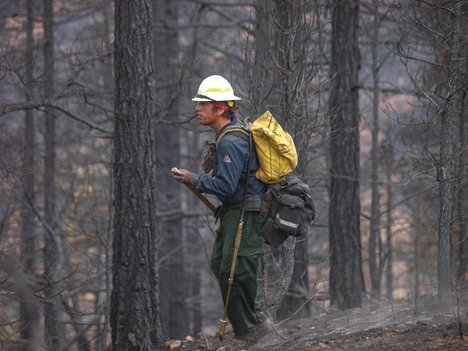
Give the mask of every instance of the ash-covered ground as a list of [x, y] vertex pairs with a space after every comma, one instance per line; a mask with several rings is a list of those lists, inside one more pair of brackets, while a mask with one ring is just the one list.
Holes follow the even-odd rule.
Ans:
[[468, 305], [461, 303], [455, 306], [443, 308], [432, 305], [421, 308], [416, 313], [414, 306], [406, 302], [402, 302], [393, 304], [371, 308], [362, 308], [343, 311], [335, 311], [307, 319], [294, 320], [283, 323], [276, 324], [273, 331], [253, 344], [249, 345], [234, 339], [232, 332], [228, 331], [222, 342], [214, 335], [187, 336], [184, 340], [170, 340], [159, 350], [220, 351], [251, 350], [260, 351], [292, 351], [345, 350], [349, 351], [366, 350], [406, 351], [441, 350], [454, 351], [468, 350]]

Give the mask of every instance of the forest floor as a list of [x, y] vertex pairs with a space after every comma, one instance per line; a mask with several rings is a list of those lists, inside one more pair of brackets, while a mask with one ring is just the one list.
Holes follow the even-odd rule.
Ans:
[[225, 339], [221, 342], [217, 336], [200, 335], [196, 337], [188, 337], [184, 340], [169, 340], [160, 350], [213, 351], [230, 351], [241, 350], [264, 351], [308, 351], [329, 350], [364, 351], [377, 350], [394, 351], [399, 350], [403, 351], [448, 350], [453, 351], [468, 350], [468, 307], [466, 303], [454, 307], [444, 308], [429, 306], [422, 308], [416, 314], [414, 306], [407, 303], [396, 303], [392, 305], [380, 306], [376, 308], [362, 308], [343, 311], [336, 311], [306, 319], [289, 321], [275, 326], [273, 331], [250, 345], [234, 339], [231, 331], [226, 333]]

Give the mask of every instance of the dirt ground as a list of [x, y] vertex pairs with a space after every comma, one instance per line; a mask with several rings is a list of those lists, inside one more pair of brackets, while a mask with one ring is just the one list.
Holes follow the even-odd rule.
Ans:
[[468, 305], [441, 309], [442, 308], [430, 307], [415, 313], [414, 307], [406, 303], [401, 303], [372, 309], [364, 308], [328, 313], [305, 320], [297, 320], [275, 325], [274, 331], [260, 339], [250, 346], [233, 338], [232, 332], [228, 332], [222, 342], [215, 336], [200, 335], [196, 337], [188, 337], [184, 340], [170, 340], [159, 350], [218, 351], [252, 350], [257, 351], [307, 351], [330, 350], [362, 351], [377, 350], [393, 351], [400, 350], [404, 351], [447, 350], [453, 351], [468, 350]]

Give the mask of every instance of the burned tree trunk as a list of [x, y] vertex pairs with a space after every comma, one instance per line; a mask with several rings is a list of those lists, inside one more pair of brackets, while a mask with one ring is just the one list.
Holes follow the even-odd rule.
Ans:
[[359, 307], [362, 302], [364, 286], [362, 267], [360, 227], [359, 162], [359, 129], [358, 78], [359, 60], [358, 37], [358, 0], [347, 1], [335, 0], [332, 18], [332, 47], [331, 70], [330, 74], [332, 81], [329, 104], [330, 124], [330, 192], [329, 215], [329, 236], [331, 256], [330, 287], [331, 304], [340, 309]]
[[153, 115], [153, 86], [154, 72], [152, 62], [152, 2], [147, 0], [118, 0], [115, 5], [115, 94], [114, 175], [114, 199], [115, 213], [114, 217], [113, 266], [113, 288], [111, 296], [111, 312], [112, 346], [113, 350], [149, 350], [162, 341], [162, 331], [160, 317], [157, 256], [156, 205], [154, 141], [151, 132], [151, 119]]

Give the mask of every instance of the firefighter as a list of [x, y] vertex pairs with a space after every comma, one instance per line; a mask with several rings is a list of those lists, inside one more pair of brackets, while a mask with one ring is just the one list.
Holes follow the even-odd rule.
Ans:
[[[212, 156], [205, 158], [203, 168], [206, 174], [195, 173], [186, 169], [181, 169], [179, 173], [173, 173], [174, 178], [179, 181], [192, 184], [199, 192], [216, 195], [222, 204], [217, 212], [220, 222], [212, 253], [210, 264], [213, 273], [218, 281], [224, 303], [227, 308], [227, 315], [237, 339], [252, 341], [266, 332], [266, 324], [265, 315], [258, 310], [256, 302], [259, 260], [262, 253], [262, 237], [260, 233], [264, 220], [260, 213], [259, 198], [266, 190], [266, 185], [254, 176], [259, 165], [254, 146], [249, 143], [249, 138], [239, 133], [227, 133], [219, 140]], [[212, 75], [202, 81], [194, 98], [198, 120], [201, 125], [208, 126], [215, 132], [217, 139], [227, 128], [239, 124], [235, 112], [237, 108], [236, 103], [240, 98], [236, 96], [230, 83], [222, 76]], [[228, 283], [234, 251], [234, 244], [242, 213], [243, 227], [232, 286], [228, 290]], [[226, 302], [226, 296], [230, 289], [230, 299]]]

